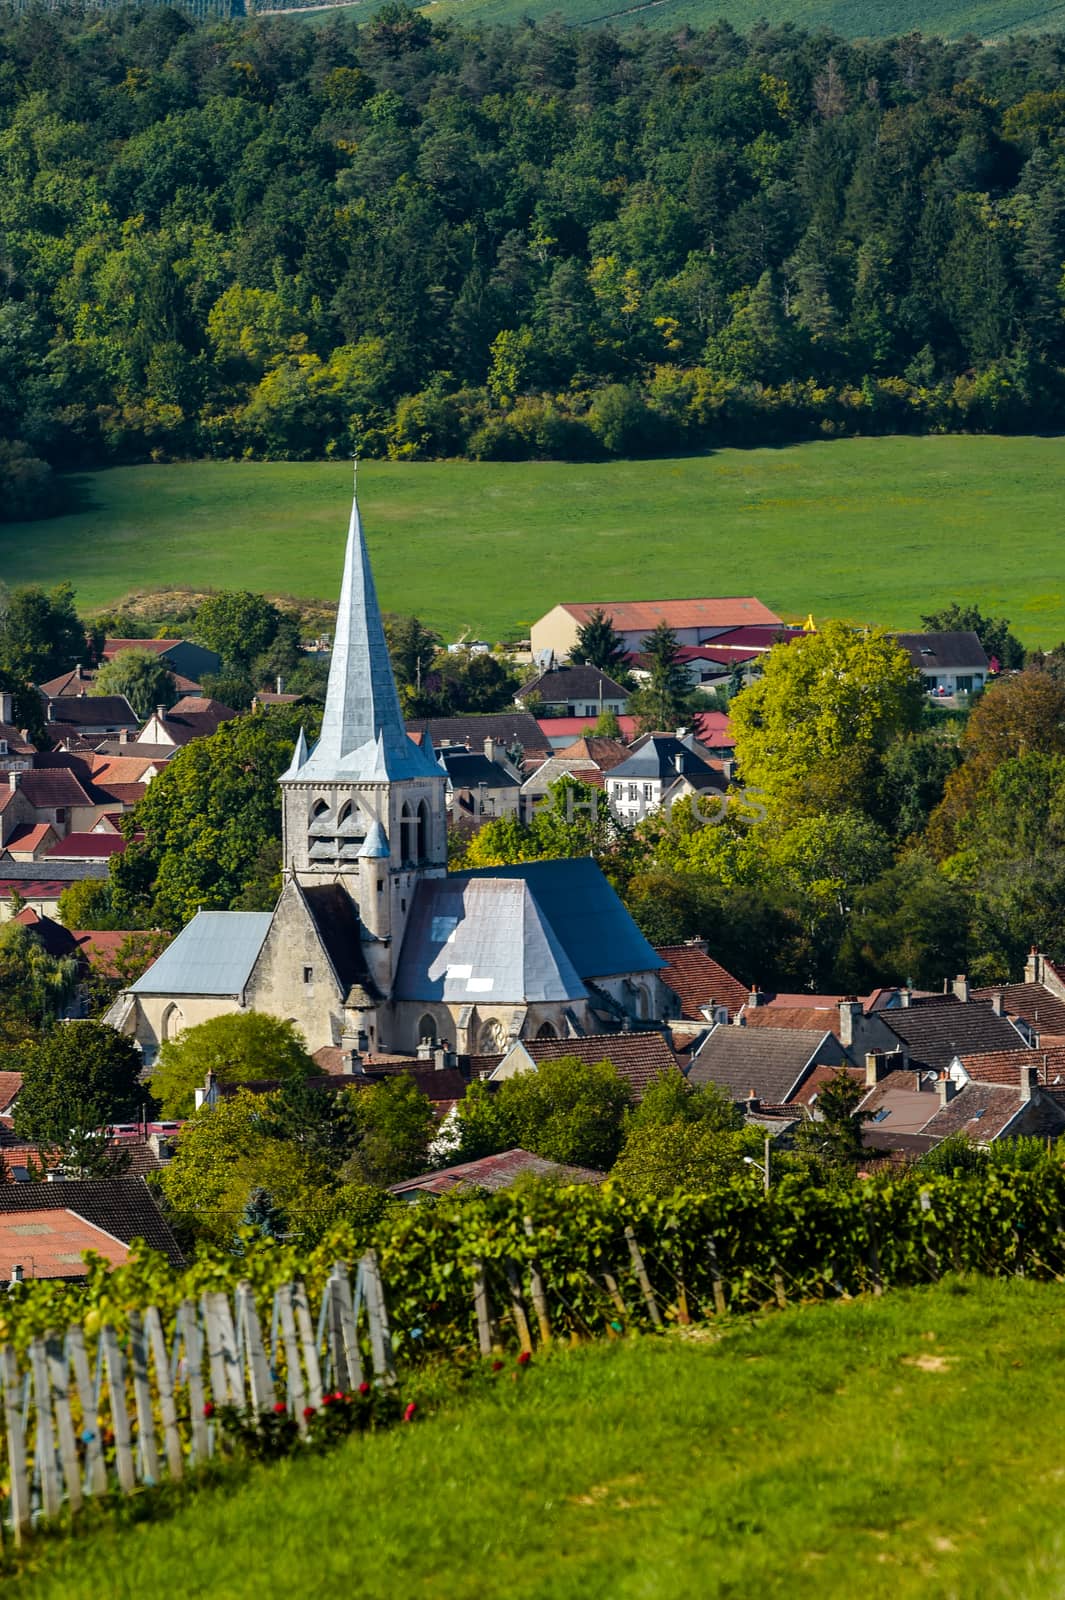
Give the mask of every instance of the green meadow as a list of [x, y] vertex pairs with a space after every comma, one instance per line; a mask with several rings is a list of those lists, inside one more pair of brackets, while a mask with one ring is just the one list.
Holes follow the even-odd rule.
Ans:
[[171, 1516], [133, 1526], [106, 1525], [31, 1555], [34, 1570], [4, 1583], [15, 1600], [137, 1600], [146, 1594], [250, 1600], [283, 1595], [392, 1600], [751, 1600], [1060, 1600], [1065, 1570], [1061, 1429], [1063, 1285], [972, 1281], [784, 1312], [726, 1331], [639, 1338], [538, 1357], [517, 1382], [513, 1362], [423, 1422], [347, 1444], [328, 1457], [289, 1459], [190, 1498]]
[[[783, 449], [725, 450], [696, 458], [598, 463], [366, 463], [359, 468], [360, 500], [383, 607], [418, 614], [452, 640], [465, 629], [492, 642], [524, 633], [531, 621], [559, 601], [756, 594], [787, 619], [831, 616], [901, 628], [917, 627], [921, 614], [955, 598], [1010, 617], [1026, 644], [1051, 646], [1065, 635], [1065, 440], [1039, 437], [899, 437], [806, 444]], [[120, 467], [75, 478], [76, 509], [56, 519], [0, 526], [0, 579], [7, 584], [73, 582], [83, 608], [103, 608], [131, 590], [170, 586], [241, 587], [308, 598], [336, 596], [352, 482], [350, 463], [204, 463]]]

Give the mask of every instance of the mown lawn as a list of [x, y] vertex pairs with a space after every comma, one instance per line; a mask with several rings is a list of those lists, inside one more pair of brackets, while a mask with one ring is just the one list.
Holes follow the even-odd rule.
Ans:
[[[1065, 442], [1050, 438], [933, 437], [813, 443], [785, 449], [729, 450], [703, 457], [601, 464], [366, 463], [360, 470], [360, 494], [383, 605], [415, 612], [453, 638], [465, 627], [490, 640], [515, 635], [557, 601], [756, 593], [785, 617], [834, 616], [900, 627], [917, 627], [922, 612], [957, 597], [1009, 615], [1026, 643], [1051, 645], [1065, 635], [1065, 575], [1061, 556], [1065, 511]], [[74, 582], [82, 605], [100, 607], [138, 586], [241, 586], [314, 598], [337, 594], [350, 492], [350, 464], [196, 463], [114, 469], [76, 479], [79, 510], [57, 519], [0, 526], [0, 581]]]
[[789, 1311], [716, 1340], [669, 1337], [590, 1347], [536, 1362], [517, 1385], [504, 1373], [485, 1394], [409, 1428], [354, 1443], [332, 1456], [262, 1469], [234, 1490], [206, 1491], [171, 1520], [88, 1536], [48, 1551], [34, 1577], [8, 1582], [9, 1593], [39, 1600], [156, 1595], [183, 1597], [359, 1596], [361, 1600], [758, 1600], [763, 1597], [1051, 1600], [1065, 1592], [1061, 1415], [1065, 1384], [1065, 1286], [1010, 1282], [948, 1285], [861, 1302]]

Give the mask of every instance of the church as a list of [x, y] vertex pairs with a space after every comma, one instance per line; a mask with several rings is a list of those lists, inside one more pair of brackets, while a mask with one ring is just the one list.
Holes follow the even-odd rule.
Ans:
[[463, 1054], [499, 1054], [521, 1039], [578, 1037], [637, 1026], [667, 1013], [662, 965], [592, 858], [566, 859], [455, 873], [447, 872], [446, 775], [429, 742], [415, 744], [404, 725], [356, 499], [353, 503], [321, 734], [311, 749], [301, 732], [290, 766], [282, 776], [283, 887], [272, 913], [199, 911], [148, 971], [118, 998], [106, 1019], [136, 1040], [150, 1066], [161, 1043], [200, 1021], [234, 1011], [259, 1010], [296, 1023], [312, 1051], [335, 1045], [358, 1054], [411, 1053], [430, 1040]]

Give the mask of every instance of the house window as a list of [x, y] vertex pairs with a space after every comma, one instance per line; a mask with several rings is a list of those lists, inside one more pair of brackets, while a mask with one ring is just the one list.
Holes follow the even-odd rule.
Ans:
[[585, 705], [583, 714], [586, 716], [597, 716], [597, 709], [595, 705]]
[[956, 678], [956, 693], [971, 693], [973, 686], [973, 679], [971, 675], [961, 675]]
[[635, 803], [639, 798], [638, 785], [633, 783], [628, 785], [628, 800]]
[[652, 800], [654, 797], [654, 786], [650, 783], [646, 783], [643, 787], [644, 800]]
[[377, 893], [382, 893], [384, 885], [384, 880], [381, 878], [377, 878]]
[[303, 980], [305, 984], [309, 984], [313, 982], [314, 971], [312, 966], [304, 966], [303, 971]]

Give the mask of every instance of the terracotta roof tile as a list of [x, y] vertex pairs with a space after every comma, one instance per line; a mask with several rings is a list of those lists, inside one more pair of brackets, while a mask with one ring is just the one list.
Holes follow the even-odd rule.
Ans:
[[1019, 1086], [1021, 1068], [1032, 1067], [1036, 1069], [1038, 1084], [1051, 1086], [1065, 1083], [1065, 1047], [1059, 1045], [1031, 1050], [987, 1052], [964, 1055], [959, 1058], [968, 1076], [977, 1082]]
[[826, 1008], [774, 1005], [747, 1007], [744, 1011], [744, 1025], [753, 1028], [834, 1029], [838, 1023], [838, 1007], [830, 1010]]
[[[53, 1266], [56, 1276], [84, 1276], [79, 1250], [93, 1246], [77, 1243], [58, 1251], [49, 1249], [49, 1241], [64, 1236], [76, 1242], [85, 1229], [69, 1229], [69, 1213], [119, 1242], [119, 1247], [127, 1246], [137, 1237], [165, 1254], [175, 1266], [183, 1264], [182, 1254], [142, 1178], [0, 1185], [0, 1234], [10, 1262], [21, 1259], [28, 1276], [48, 1276]], [[51, 1221], [49, 1213], [56, 1213], [53, 1233], [14, 1232], [18, 1228]], [[17, 1239], [22, 1245], [22, 1256], [11, 1256], [10, 1250]], [[41, 1262], [44, 1270], [31, 1268], [30, 1260]]]
[[666, 966], [659, 975], [681, 1002], [682, 1016], [695, 1021], [703, 1020], [700, 1008], [712, 1000], [727, 1007], [733, 1016], [745, 1006], [748, 996], [747, 987], [733, 976], [712, 957], [701, 943], [686, 945], [656, 947]]
[[1018, 1088], [995, 1084], [974, 1083], [963, 1087], [945, 1107], [939, 1107], [921, 1131], [926, 1135], [938, 1139], [962, 1132], [978, 1142], [987, 1142], [1001, 1135], [1025, 1106]]
[[593, 612], [602, 609], [618, 631], [652, 631], [663, 619], [673, 628], [710, 628], [730, 631], [749, 624], [779, 624], [781, 620], [754, 596], [624, 602], [564, 603], [562, 608], [580, 623], [588, 622]]
[[1065, 1002], [1038, 983], [1021, 983], [972, 991], [974, 999], [989, 1000], [997, 995], [1002, 994], [1005, 1008], [1009, 1013], [1019, 1016], [1039, 1033], [1065, 1034]]
[[440, 1195], [462, 1189], [481, 1188], [494, 1192], [507, 1188], [520, 1178], [528, 1175], [552, 1177], [560, 1182], [573, 1184], [602, 1182], [606, 1174], [595, 1170], [565, 1165], [540, 1158], [527, 1151], [517, 1148], [499, 1154], [407, 1180], [390, 1188], [393, 1195], [406, 1196], [421, 1194]]
[[629, 1083], [634, 1101], [638, 1102], [655, 1079], [676, 1067], [676, 1060], [667, 1042], [656, 1032], [634, 1032], [628, 1033], [591, 1035], [578, 1038], [522, 1040], [521, 1044], [535, 1063], [571, 1056], [589, 1064], [595, 1064], [605, 1059], [610, 1060], [620, 1076]]
[[944, 1000], [940, 1003], [931, 1003], [879, 1012], [880, 1019], [904, 1042], [914, 1067], [926, 1066], [937, 1071], [945, 1071], [955, 1056], [1003, 1050], [1025, 1050], [1027, 1043], [1007, 1018], [996, 1015], [988, 1001], [971, 1001], [965, 1003]]
[[69, 834], [50, 848], [46, 858], [105, 859], [124, 852], [127, 841], [121, 834], [82, 832]]

